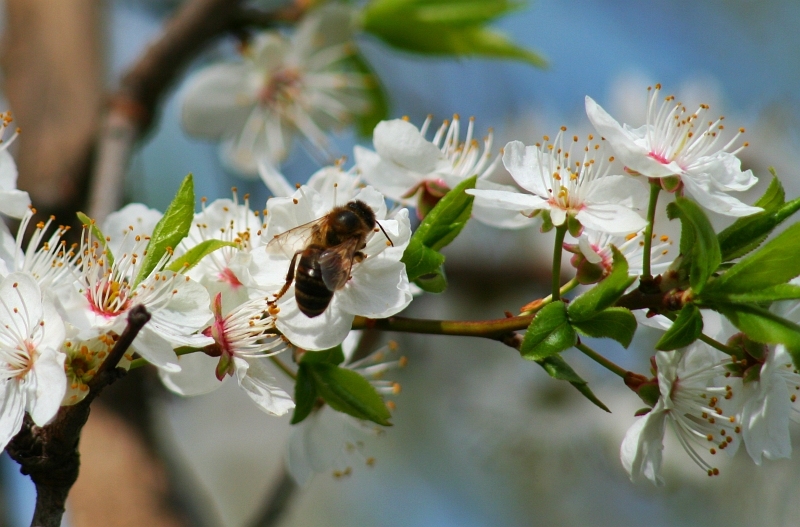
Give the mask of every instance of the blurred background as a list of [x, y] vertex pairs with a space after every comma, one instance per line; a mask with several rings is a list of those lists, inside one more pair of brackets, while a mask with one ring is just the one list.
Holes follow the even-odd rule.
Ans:
[[[475, 526], [652, 525], [796, 525], [800, 504], [793, 496], [800, 480], [798, 458], [755, 467], [744, 452], [719, 462], [722, 476], [710, 480], [668, 435], [665, 454], [666, 488], [631, 484], [619, 462], [618, 447], [641, 402], [614, 377], [568, 351], [565, 356], [613, 413], [608, 415], [500, 343], [457, 338], [379, 335], [379, 344], [393, 337], [410, 364], [394, 376], [403, 386], [391, 428], [379, 436], [365, 434], [335, 470], [353, 469], [347, 477], [322, 472], [295, 493], [279, 526]], [[457, 114], [476, 117], [477, 131], [494, 128], [497, 146], [516, 138], [529, 145], [563, 124], [580, 133], [589, 133], [583, 98], [589, 94], [621, 121], [642, 122], [647, 86], [657, 82], [690, 106], [703, 102], [724, 116], [729, 128], [747, 127], [744, 163], [767, 183], [769, 166], [775, 167], [791, 198], [800, 193], [796, 162], [800, 141], [800, 4], [789, 0], [561, 0], [538, 0], [495, 24], [520, 44], [544, 55], [551, 66], [544, 71], [519, 63], [474, 59], [446, 60], [401, 53], [367, 37], [358, 42], [389, 92], [392, 118], [407, 115], [417, 125], [430, 113], [437, 121]], [[187, 400], [168, 395], [145, 371], [135, 371], [95, 406], [81, 444], [83, 471], [68, 503], [68, 525], [154, 525], [245, 526], [258, 516], [280, 476], [290, 431], [289, 418], [266, 417], [231, 382], [215, 393]], [[68, 179], [93, 155], [89, 148], [106, 96], [182, 2], [173, 0], [5, 0], [3, 21], [2, 94], [23, 133], [15, 147], [22, 188], [30, 192], [35, 206], [59, 212], [65, 197], [84, 192], [79, 181]], [[409, 316], [461, 319], [496, 318], [546, 293], [550, 243], [535, 230], [497, 231], [473, 222], [447, 251], [450, 288], [444, 295], [418, 297], [407, 311]], [[215, 145], [186, 137], [179, 122], [183, 75], [162, 105], [151, 130], [135, 151], [125, 183], [125, 198], [163, 210], [186, 173], [193, 172], [200, 196], [228, 197], [232, 185], [249, 194], [258, 209], [269, 194], [260, 182], [245, 182], [223, 171]], [[32, 511], [32, 486], [5, 454], [2, 459], [3, 526], [27, 525]], [[627, 351], [597, 341], [595, 345], [625, 367], [646, 373], [655, 336], [645, 330]], [[319, 167], [303, 148], [295, 148], [282, 170], [291, 181], [304, 181]], [[187, 73], [235, 53], [235, 39], [226, 37], [200, 54]], [[334, 138], [337, 149], [347, 156], [357, 142], [371, 147], [371, 139], [344, 133]], [[760, 183], [745, 200], [751, 202], [764, 186]]]

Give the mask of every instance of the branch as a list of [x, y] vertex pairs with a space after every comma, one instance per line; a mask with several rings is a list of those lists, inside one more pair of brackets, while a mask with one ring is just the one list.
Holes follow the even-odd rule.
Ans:
[[142, 305], [130, 309], [126, 328], [95, 375], [88, 383], [89, 391], [85, 399], [73, 406], [61, 407], [53, 422], [43, 427], [37, 427], [26, 413], [21, 431], [11, 440], [6, 450], [11, 457], [21, 465], [21, 472], [30, 476], [37, 489], [36, 507], [31, 525], [39, 527], [60, 527], [68, 493], [78, 477], [80, 461], [78, 447], [81, 431], [89, 416], [90, 404], [104, 388], [126, 374], [125, 370], [116, 368], [119, 362], [141, 329], [150, 320], [150, 315]]
[[503, 342], [516, 331], [527, 329], [535, 315], [526, 315], [500, 319], [479, 321], [460, 321], [426, 320], [401, 317], [391, 317], [383, 319], [370, 319], [356, 316], [351, 329], [377, 329], [388, 331], [428, 334], [462, 336], [482, 337]]
[[90, 217], [100, 221], [119, 207], [122, 197], [123, 180], [134, 144], [148, 129], [152, 123], [158, 106], [170, 87], [195, 56], [218, 37], [226, 33], [240, 31], [251, 25], [265, 26], [298, 19], [306, 9], [308, 0], [295, 0], [288, 6], [272, 12], [258, 12], [241, 7], [242, 0], [190, 0], [183, 5], [165, 27], [161, 35], [123, 76], [118, 91], [110, 96], [109, 107], [102, 126], [97, 148], [98, 156], [92, 176], [88, 210]]

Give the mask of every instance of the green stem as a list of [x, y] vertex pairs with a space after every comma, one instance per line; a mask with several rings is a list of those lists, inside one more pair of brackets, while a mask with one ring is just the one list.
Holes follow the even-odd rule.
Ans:
[[643, 276], [647, 278], [651, 278], [651, 253], [653, 229], [657, 202], [659, 193], [661, 189], [659, 181], [650, 182], [650, 193], [647, 216], [647, 223], [644, 235], [643, 258]]
[[567, 225], [566, 224], [556, 227], [556, 235], [553, 255], [552, 274], [552, 301], [556, 302], [560, 300], [560, 274], [563, 248], [563, 244], [567, 230]]
[[701, 333], [699, 337], [698, 336], [699, 340], [720, 351], [731, 356], [738, 357], [738, 353], [732, 348], [723, 344], [716, 340], [706, 335]]
[[620, 377], [624, 379], [629, 372], [624, 368], [616, 364], [592, 349], [579, 341], [575, 346], [578, 349], [586, 355], [602, 366]]
[[[520, 313], [521, 316], [537, 313], [540, 310], [545, 306], [553, 302], [552, 294], [548, 296], [523, 306], [523, 309]], [[580, 285], [576, 276], [560, 287], [560, 297], [572, 290], [579, 285]], [[529, 306], [533, 306], [526, 309], [524, 309]]]
[[286, 364], [275, 356], [270, 356], [269, 359], [285, 374], [295, 381], [297, 377], [296, 373], [291, 370]]

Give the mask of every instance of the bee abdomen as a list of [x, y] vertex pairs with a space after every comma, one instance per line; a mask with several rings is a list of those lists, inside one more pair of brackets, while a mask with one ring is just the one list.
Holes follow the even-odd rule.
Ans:
[[319, 261], [319, 255], [325, 248], [318, 245], [312, 245], [303, 250], [297, 267], [295, 279], [295, 297], [299, 310], [311, 319], [323, 313], [330, 303], [334, 293], [328, 289], [323, 281]]

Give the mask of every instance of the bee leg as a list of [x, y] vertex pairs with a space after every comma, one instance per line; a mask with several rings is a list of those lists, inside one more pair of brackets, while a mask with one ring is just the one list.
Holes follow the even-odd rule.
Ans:
[[284, 295], [294, 281], [296, 265], [298, 256], [303, 252], [298, 250], [293, 256], [290, 263], [286, 278], [286, 282], [280, 290], [268, 304], [273, 305]]
[[368, 256], [360, 251], [358, 251], [353, 254], [353, 262], [355, 263], [359, 263], [366, 259], [367, 257]]

